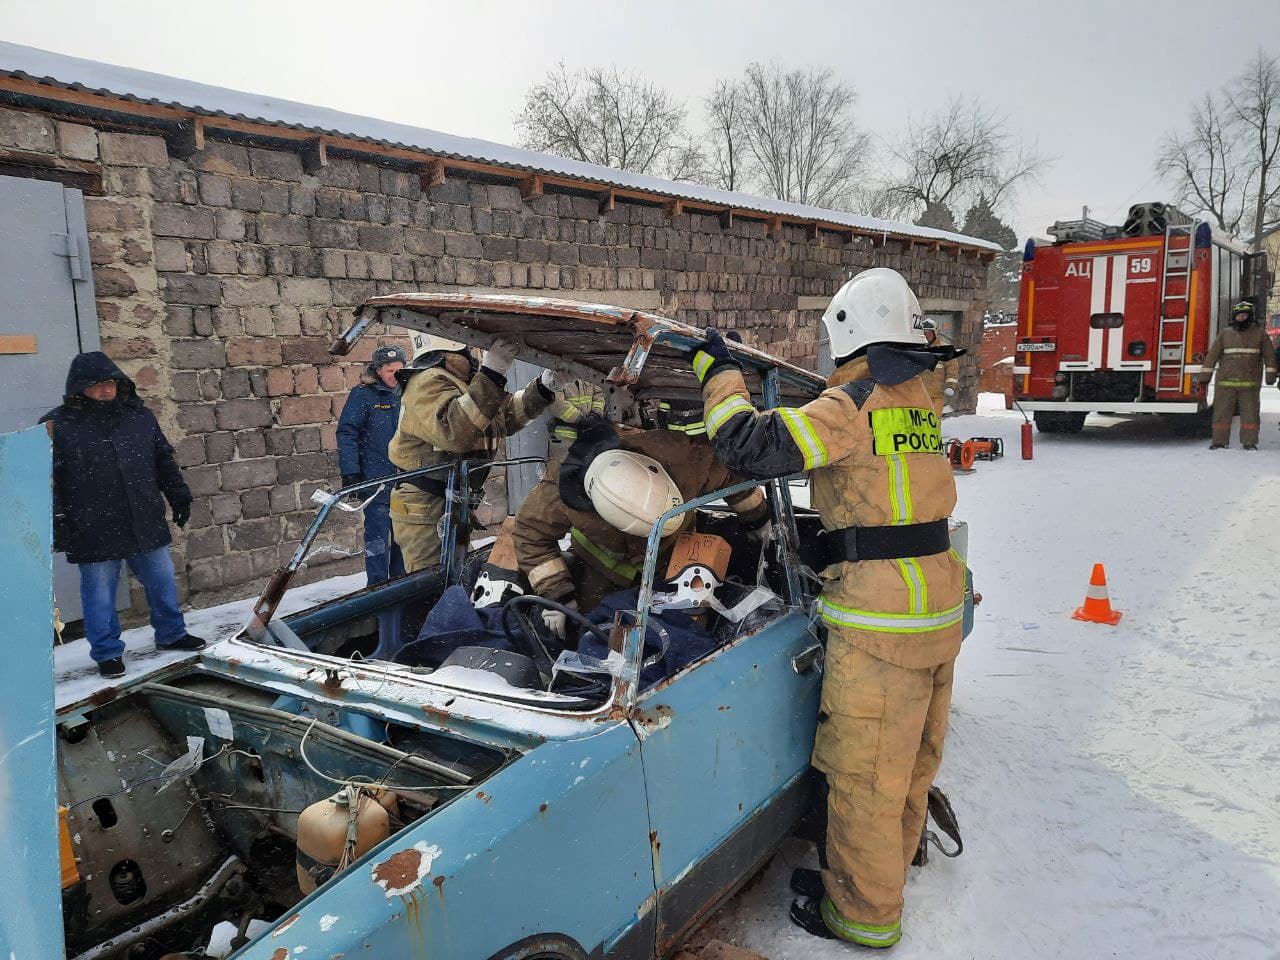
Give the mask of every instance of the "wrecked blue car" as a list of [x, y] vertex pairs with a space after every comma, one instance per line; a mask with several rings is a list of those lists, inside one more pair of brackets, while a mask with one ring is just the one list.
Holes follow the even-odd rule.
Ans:
[[[47, 890], [0, 927], [0, 955], [98, 960], [348, 958], [468, 960], [569, 960], [665, 957], [768, 859], [810, 806], [809, 762], [821, 683], [822, 647], [811, 609], [815, 584], [802, 575], [795, 545], [819, 526], [815, 514], [793, 507], [786, 482], [766, 485], [776, 522], [768, 543], [751, 543], [713, 494], [676, 508], [732, 545], [727, 601], [752, 600], [743, 616], [700, 610], [706, 645], [667, 663], [655, 532], [639, 590], [608, 624], [581, 623], [593, 643], [553, 662], [530, 641], [533, 601], [510, 602], [495, 622], [508, 643], [456, 645], [439, 659], [400, 656], [445, 592], [472, 588], [478, 554], [451, 523], [441, 568], [408, 575], [282, 618], [275, 616], [281, 597], [345, 495], [373, 492], [372, 481], [326, 498], [301, 548], [263, 592], [249, 628], [187, 660], [93, 693], [58, 712], [55, 731], [28, 709], [29, 731], [6, 729], [8, 744], [29, 736], [18, 760], [45, 750], [22, 774], [37, 779], [55, 765], [61, 824], [44, 815], [20, 820], [30, 856], [18, 865], [18, 884]], [[523, 359], [602, 384], [617, 417], [647, 398], [699, 392], [681, 353], [699, 333], [665, 318], [614, 308], [534, 298], [417, 294], [372, 299], [334, 350], [341, 354], [375, 321], [438, 334], [475, 345], [502, 334], [520, 339]], [[762, 404], [804, 401], [823, 389], [821, 379], [749, 348], [733, 345]], [[450, 518], [468, 508], [470, 464], [449, 473]]]

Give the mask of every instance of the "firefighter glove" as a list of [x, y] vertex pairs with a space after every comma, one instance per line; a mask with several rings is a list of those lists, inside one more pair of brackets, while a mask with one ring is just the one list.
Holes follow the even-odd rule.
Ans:
[[554, 400], [557, 387], [557, 379], [554, 371], [550, 369], [544, 369], [538, 379], [539, 387], [544, 396], [550, 401]]
[[690, 357], [691, 363], [700, 383], [705, 384], [709, 379], [722, 370], [732, 368], [741, 370], [741, 366], [732, 356], [721, 334], [714, 328], [708, 327], [705, 332], [705, 340], [694, 348]]
[[[566, 614], [558, 610], [546, 609], [541, 614], [544, 625], [551, 634], [559, 640], [564, 640], [566, 636], [567, 624]], [[576, 602], [568, 599], [564, 604], [568, 609], [577, 610]]]
[[172, 513], [173, 521], [179, 528], [183, 528], [190, 519], [191, 511], [191, 500], [180, 501], [172, 505]]
[[482, 355], [481, 366], [493, 372], [505, 377], [516, 355], [516, 345], [500, 336], [493, 343]]

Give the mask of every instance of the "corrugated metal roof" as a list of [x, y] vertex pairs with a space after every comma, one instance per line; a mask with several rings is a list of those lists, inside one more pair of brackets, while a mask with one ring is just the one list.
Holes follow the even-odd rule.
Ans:
[[525, 173], [570, 178], [618, 188], [764, 214], [845, 226], [867, 233], [884, 233], [998, 251], [997, 244], [955, 233], [657, 178], [494, 143], [271, 97], [226, 89], [160, 74], [107, 64], [0, 41], [0, 75], [21, 78], [59, 89], [87, 91], [125, 101], [172, 108], [197, 114], [292, 128], [322, 135], [351, 137], [388, 147], [421, 151], [447, 159], [497, 165]]

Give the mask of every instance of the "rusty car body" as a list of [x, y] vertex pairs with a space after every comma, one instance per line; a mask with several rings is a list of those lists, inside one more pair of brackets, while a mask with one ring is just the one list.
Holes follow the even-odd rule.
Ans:
[[[229, 955], [246, 960], [358, 957], [452, 960], [570, 960], [668, 957], [688, 934], [763, 864], [809, 806], [809, 766], [823, 659], [810, 582], [802, 578], [795, 545], [818, 526], [816, 515], [793, 508], [786, 482], [766, 484], [776, 520], [773, 540], [753, 547], [712, 493], [675, 509], [730, 540], [736, 553], [730, 578], [769, 594], [756, 615], [724, 630], [710, 652], [655, 681], [643, 681], [659, 534], [651, 536], [636, 609], [617, 615], [595, 692], [518, 683], [477, 663], [406, 666], [379, 655], [390, 623], [397, 636], [410, 636], [445, 588], [466, 578], [468, 544], [447, 552], [441, 566], [377, 585], [288, 616], [276, 616], [279, 599], [343, 496], [378, 485], [371, 481], [327, 496], [307, 537], [255, 606], [251, 626], [193, 657], [65, 706], [56, 717], [58, 794], [74, 843], [78, 881], [63, 889], [65, 956], [85, 960], [158, 960], [162, 956], [203, 957], [212, 927], [230, 923]], [[482, 346], [499, 333], [519, 340], [521, 358], [605, 385], [615, 416], [647, 398], [698, 394], [683, 354], [700, 332], [655, 314], [541, 298], [408, 293], [369, 300], [333, 350], [345, 354], [374, 323], [423, 330]], [[298, 811], [351, 782], [394, 789], [400, 800], [391, 836], [304, 896], [293, 874]], [[735, 343], [760, 404], [807, 400], [824, 388], [819, 377]], [[452, 471], [449, 488], [465, 503], [468, 466]]]

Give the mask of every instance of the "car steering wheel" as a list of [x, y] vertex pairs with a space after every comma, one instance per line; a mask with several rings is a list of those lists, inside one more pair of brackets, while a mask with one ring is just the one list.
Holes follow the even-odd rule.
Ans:
[[[551, 656], [532, 624], [524, 631], [513, 631], [510, 616], [513, 612], [524, 620], [523, 607], [536, 607], [553, 610], [561, 613], [578, 625], [580, 629], [592, 633], [607, 649], [610, 639], [602, 629], [577, 610], [558, 602], [534, 594], [515, 596], [502, 605], [500, 621], [504, 634], [510, 642], [530, 655], [549, 682], [555, 658]], [[541, 669], [545, 663], [546, 670]]]

